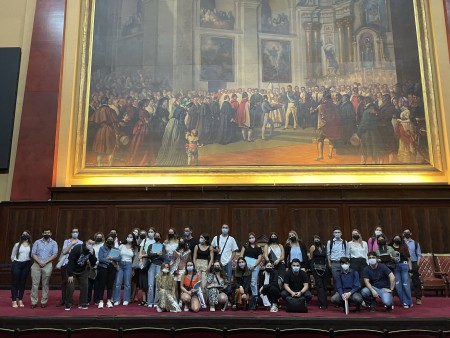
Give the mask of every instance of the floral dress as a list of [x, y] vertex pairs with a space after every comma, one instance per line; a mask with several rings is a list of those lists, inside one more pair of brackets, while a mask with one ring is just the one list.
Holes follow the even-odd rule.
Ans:
[[[207, 281], [207, 283], [208, 297], [210, 306], [214, 306], [218, 304], [218, 298], [221, 291], [226, 287], [225, 280], [224, 278], [217, 279], [216, 275], [213, 273], [208, 274], [206, 281]], [[218, 287], [209, 287], [212, 285], [218, 285]]]
[[180, 312], [181, 310], [177, 302], [174, 294], [174, 290], [175, 282], [172, 275], [169, 274], [165, 275], [162, 272], [156, 276], [156, 284], [158, 292], [158, 306], [164, 311], [176, 312]]

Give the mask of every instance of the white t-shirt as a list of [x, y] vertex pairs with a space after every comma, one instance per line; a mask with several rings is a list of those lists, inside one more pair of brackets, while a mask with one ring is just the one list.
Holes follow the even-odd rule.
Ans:
[[119, 248], [122, 262], [132, 262], [133, 256], [134, 256], [134, 252], [132, 248], [126, 248], [128, 247], [124, 244], [123, 244], [119, 246]]
[[[221, 254], [221, 264], [224, 265], [228, 264], [231, 260], [232, 254], [233, 252], [238, 250], [239, 249], [235, 240], [232, 236], [229, 236], [225, 237], [222, 235], [220, 235], [219, 242], [219, 254]], [[215, 249], [217, 246], [217, 236], [215, 236], [211, 244]]]

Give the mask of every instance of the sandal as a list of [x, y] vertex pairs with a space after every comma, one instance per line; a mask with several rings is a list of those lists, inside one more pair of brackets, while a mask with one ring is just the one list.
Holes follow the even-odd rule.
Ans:
[[141, 303], [138, 303], [138, 306], [147, 306], [148, 305], [146, 301], [142, 301]]

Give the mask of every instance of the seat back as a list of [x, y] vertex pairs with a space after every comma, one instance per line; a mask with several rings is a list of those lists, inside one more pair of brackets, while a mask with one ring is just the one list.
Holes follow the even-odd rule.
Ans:
[[436, 265], [437, 269], [441, 272], [446, 273], [448, 276], [450, 273], [450, 254], [434, 254]]

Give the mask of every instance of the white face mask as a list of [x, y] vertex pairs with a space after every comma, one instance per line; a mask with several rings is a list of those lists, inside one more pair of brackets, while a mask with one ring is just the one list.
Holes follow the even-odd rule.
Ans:
[[342, 264], [341, 266], [344, 271], [347, 271], [349, 268], [349, 264]]
[[169, 271], [169, 269], [165, 268], [161, 270], [163, 271], [161, 272], [165, 273], [168, 273]]
[[369, 261], [370, 266], [371, 265], [375, 265], [377, 263], [377, 259], [375, 258], [370, 258]]
[[378, 230], [377, 230], [374, 232], [376, 236], [378, 236], [382, 234], [382, 231]]

